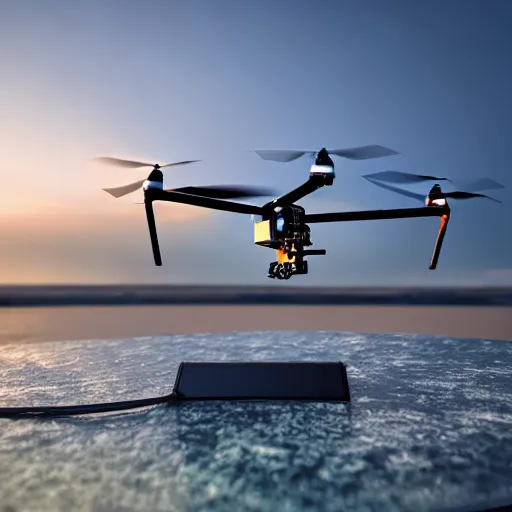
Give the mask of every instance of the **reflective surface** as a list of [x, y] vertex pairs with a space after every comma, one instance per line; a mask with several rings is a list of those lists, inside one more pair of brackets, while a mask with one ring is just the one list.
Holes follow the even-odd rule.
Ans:
[[450, 340], [420, 336], [364, 335], [345, 333], [264, 332], [148, 338], [3, 346], [0, 358], [0, 397], [2, 405], [72, 404], [148, 397], [169, 392], [180, 361], [245, 360], [343, 360], [347, 366], [353, 404], [195, 403], [163, 407], [128, 414], [64, 419], [0, 421], [0, 492], [3, 510], [185, 511], [192, 510], [319, 510], [473, 510], [512, 501], [512, 388], [510, 376], [512, 345], [506, 342], [475, 340]]

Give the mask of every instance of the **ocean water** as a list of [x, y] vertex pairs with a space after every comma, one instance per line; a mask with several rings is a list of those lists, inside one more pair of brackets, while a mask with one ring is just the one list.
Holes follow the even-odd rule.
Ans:
[[7, 511], [250, 511], [324, 511], [357, 510], [402, 511], [476, 510], [512, 502], [512, 344], [507, 342], [408, 335], [386, 335], [339, 332], [245, 332], [229, 334], [180, 335], [112, 340], [91, 340], [2, 346], [0, 352], [0, 402], [2, 406], [79, 404], [140, 398], [170, 393], [180, 361], [263, 360], [345, 361], [353, 400], [351, 404], [299, 403], [189, 403], [151, 408], [128, 413], [64, 418], [0, 419], [0, 511]]

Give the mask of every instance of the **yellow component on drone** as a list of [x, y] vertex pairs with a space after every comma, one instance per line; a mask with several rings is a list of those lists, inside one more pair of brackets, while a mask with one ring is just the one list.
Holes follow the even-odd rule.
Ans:
[[254, 223], [254, 243], [262, 242], [266, 241], [271, 240], [270, 220], [266, 220], [264, 221]]

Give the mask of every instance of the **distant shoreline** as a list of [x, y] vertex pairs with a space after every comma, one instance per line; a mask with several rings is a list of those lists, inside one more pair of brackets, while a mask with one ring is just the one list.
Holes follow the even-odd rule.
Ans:
[[208, 305], [299, 305], [406, 306], [478, 306], [495, 307], [512, 306], [512, 287], [435, 287], [430, 288], [380, 287], [327, 287], [271, 286], [213, 286], [174, 285], [19, 285], [17, 286], [0, 286], [0, 308], [25, 307], [88, 306], [124, 306], [163, 305], [203, 306]]
[[512, 341], [512, 307], [488, 307], [404, 306], [302, 305], [298, 306], [285, 304], [280, 306], [266, 305], [205, 305], [102, 306], [25, 308], [0, 308], [0, 345], [7, 343], [35, 343], [49, 341], [84, 340], [98, 340], [156, 336], [259, 331], [340, 331], [360, 333], [400, 333], [437, 335], [460, 338], [487, 339]]

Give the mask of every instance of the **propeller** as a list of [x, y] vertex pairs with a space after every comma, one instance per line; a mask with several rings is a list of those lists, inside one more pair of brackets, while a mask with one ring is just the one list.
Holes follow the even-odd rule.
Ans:
[[416, 183], [426, 181], [451, 181], [450, 179], [443, 177], [430, 176], [428, 175], [413, 174], [397, 171], [388, 170], [363, 176], [363, 177], [386, 182], [393, 183]]
[[[449, 181], [453, 183], [453, 180], [445, 177], [440, 177], [427, 175], [404, 173], [406, 172], [388, 170], [363, 176], [368, 179], [376, 180], [391, 183], [403, 183], [408, 184], [417, 183], [425, 181]], [[458, 186], [464, 189], [468, 192], [475, 192], [484, 190], [499, 189], [505, 188], [504, 186], [492, 179], [484, 177], [473, 180], [461, 182], [457, 180]]]
[[505, 187], [499, 183], [490, 178], [479, 178], [471, 181], [461, 182], [458, 184], [467, 191], [471, 192], [475, 192], [479, 191], [497, 189], [504, 189]]
[[442, 192], [441, 197], [456, 199], [467, 199], [480, 197], [481, 198], [486, 198], [498, 203], [503, 203], [500, 201], [487, 195], [476, 193], [461, 191], [456, 191], [454, 192]]
[[[160, 169], [170, 167], [184, 165], [201, 161], [199, 160], [189, 160], [169, 163], [161, 165], [135, 161], [109, 157], [99, 157], [92, 160], [112, 166], [127, 168], [153, 167], [153, 170], [147, 179], [163, 182], [163, 176]], [[117, 187], [103, 188], [103, 190], [116, 198], [120, 198], [141, 188], [146, 180], [145, 178], [122, 186]]]
[[177, 192], [210, 198], [221, 199], [246, 198], [250, 197], [273, 196], [277, 196], [278, 192], [270, 189], [246, 186], [217, 185], [219, 186], [192, 186], [169, 189], [165, 189], [168, 191]]
[[112, 195], [113, 197], [118, 198], [126, 195], [140, 189], [143, 185], [145, 179], [143, 179], [123, 186], [110, 188], [103, 188], [104, 191]]
[[[325, 150], [330, 154], [354, 160], [363, 160], [400, 154], [398, 152], [380, 145], [368, 145], [353, 148]], [[291, 162], [305, 155], [316, 156], [319, 151], [314, 151], [306, 150], [302, 151], [296, 150], [254, 150], [262, 159], [280, 162]]]
[[146, 163], [116, 158], [108, 157], [99, 157], [92, 160], [102, 163], [113, 166], [128, 168], [155, 167], [156, 169], [188, 164], [198, 162], [201, 160], [189, 160], [164, 164], [163, 165]]
[[[433, 199], [449, 198], [458, 200], [474, 198], [486, 198], [498, 203], [502, 202], [489, 196], [482, 194], [464, 191], [442, 192], [439, 185], [435, 185], [431, 190], [427, 197], [429, 196]], [[419, 201], [424, 203], [425, 199], [425, 195], [420, 194], [382, 183], [370, 177], [372, 175], [367, 175], [362, 177], [380, 187]]]

